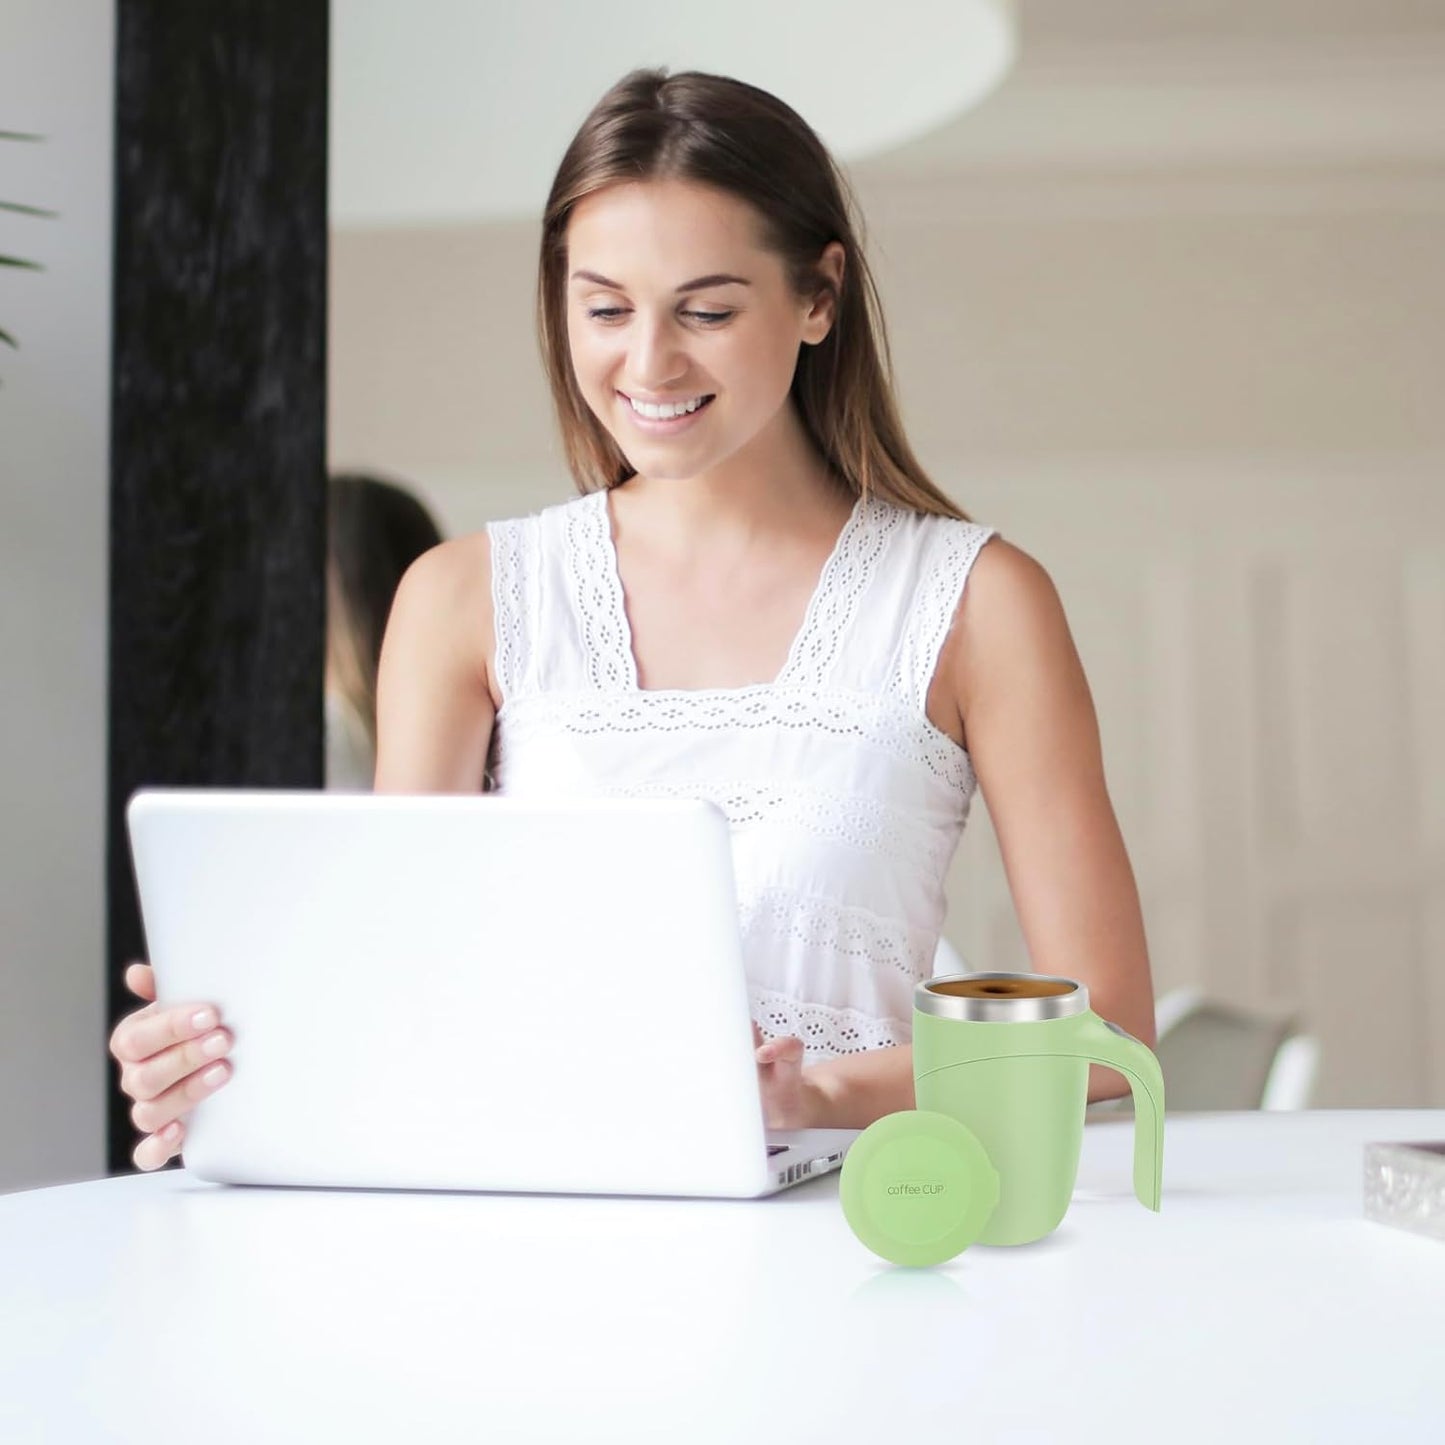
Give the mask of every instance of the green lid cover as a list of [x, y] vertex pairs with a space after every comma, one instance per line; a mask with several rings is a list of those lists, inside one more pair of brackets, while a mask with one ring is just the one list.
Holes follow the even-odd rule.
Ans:
[[927, 1267], [953, 1258], [977, 1239], [999, 1199], [999, 1178], [978, 1138], [958, 1120], [940, 1113], [914, 1110], [887, 1115], [864, 1130], [847, 1152], [840, 1177], [840, 1197], [845, 1217], [856, 1235], [869, 1249], [895, 1264]]

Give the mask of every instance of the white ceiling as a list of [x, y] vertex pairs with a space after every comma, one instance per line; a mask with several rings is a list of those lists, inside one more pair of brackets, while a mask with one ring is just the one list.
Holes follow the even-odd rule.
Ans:
[[886, 150], [937, 127], [992, 88], [1013, 58], [1012, 0], [840, 0], [730, 0], [718, 9], [668, 0], [564, 0], [527, 4], [495, 0], [332, 0], [331, 148], [330, 199], [333, 225], [354, 226], [428, 223], [537, 215], [560, 156], [585, 114], [610, 84], [632, 68], [655, 65], [729, 74], [772, 91], [799, 110], [840, 158], [855, 159]]
[[634, 1], [628, 13], [645, 17], [623, 29], [618, 6], [571, 0], [522, 7], [493, 0], [333, 0], [332, 219], [340, 227], [410, 225], [538, 214], [553, 168], [574, 128], [606, 84], [634, 64], [659, 63], [731, 73], [777, 91], [811, 121], [830, 145], [868, 179], [1210, 165], [1351, 166], [1445, 163], [1445, 0], [1018, 0], [1019, 55], [1000, 86], [975, 106], [958, 99], [957, 59], [973, 45], [959, 0], [731, 0], [715, 22], [697, 7]]

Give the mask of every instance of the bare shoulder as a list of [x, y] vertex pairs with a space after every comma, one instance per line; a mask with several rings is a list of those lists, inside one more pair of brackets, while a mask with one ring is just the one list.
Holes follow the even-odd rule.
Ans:
[[378, 677], [377, 696], [378, 741], [375, 786], [378, 792], [472, 792], [481, 788], [496, 710], [492, 684], [489, 550], [486, 537], [469, 535], [437, 545], [412, 563], [399, 585], [385, 632]]
[[1000, 537], [994, 537], [982, 548], [974, 562], [938, 663], [935, 682], [939, 695], [951, 699], [957, 711], [959, 734], [965, 717], [976, 721], [981, 708], [995, 698], [1006, 697], [1019, 704], [1041, 697], [1057, 687], [1071, 688], [1083, 679], [1061, 599], [1049, 573], [1034, 556]]
[[488, 533], [481, 531], [443, 541], [418, 557], [407, 570], [400, 587], [429, 601], [465, 600], [485, 597], [490, 608], [491, 557]]
[[971, 570], [955, 619], [955, 632], [984, 644], [1019, 640], [1019, 634], [1039, 627], [1063, 623], [1063, 607], [1051, 576], [1037, 558], [997, 535], [980, 550]]
[[412, 650], [423, 649], [468, 670], [479, 670], [490, 680], [494, 645], [491, 552], [488, 534], [484, 530], [444, 541], [417, 558], [408, 568], [398, 588], [388, 629], [395, 642]]

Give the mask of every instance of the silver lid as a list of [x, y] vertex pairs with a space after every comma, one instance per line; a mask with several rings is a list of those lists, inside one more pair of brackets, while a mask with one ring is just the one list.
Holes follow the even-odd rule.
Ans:
[[983, 972], [935, 977], [917, 984], [913, 1000], [917, 1011], [944, 1018], [965, 1021], [1008, 1022], [1042, 1021], [1076, 1016], [1089, 1010], [1087, 987], [1074, 979], [1029, 973]]

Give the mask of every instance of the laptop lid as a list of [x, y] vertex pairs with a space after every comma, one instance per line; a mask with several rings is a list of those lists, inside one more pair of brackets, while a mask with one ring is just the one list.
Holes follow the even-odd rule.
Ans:
[[690, 800], [527, 801], [492, 797], [357, 795], [219, 790], [145, 790], [132, 797], [127, 816], [146, 938], [161, 1002], [214, 1001], [234, 1034], [233, 1079], [190, 1117], [183, 1160], [201, 1178], [241, 1183], [734, 1196], [763, 1193], [768, 1177], [726, 818], [711, 804]]

